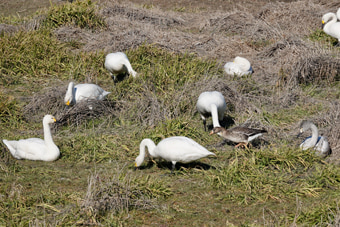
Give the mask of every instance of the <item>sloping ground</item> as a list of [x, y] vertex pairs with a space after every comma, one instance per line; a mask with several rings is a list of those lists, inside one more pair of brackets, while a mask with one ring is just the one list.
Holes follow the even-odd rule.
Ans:
[[[319, 127], [321, 133], [329, 138], [333, 153], [329, 159], [338, 162], [340, 154], [339, 136], [340, 122], [338, 115], [339, 103], [339, 94], [336, 88], [332, 88], [332, 83], [339, 81], [340, 63], [339, 51], [337, 47], [330, 47], [329, 43], [315, 41], [310, 39], [312, 33], [320, 28], [322, 15], [327, 12], [334, 11], [340, 6], [334, 1], [327, 2], [307, 1], [289, 1], [283, 2], [251, 1], [247, 3], [237, 3], [223, 4], [219, 1], [210, 2], [202, 1], [183, 1], [173, 4], [166, 1], [123, 3], [108, 1], [102, 1], [98, 9], [101, 16], [105, 18], [107, 25], [106, 29], [92, 31], [74, 27], [60, 27], [54, 31], [58, 39], [64, 42], [82, 43], [81, 49], [90, 52], [101, 50], [105, 52], [124, 51], [145, 44], [153, 44], [174, 52], [188, 53], [195, 53], [202, 58], [213, 59], [220, 63], [221, 67], [236, 56], [242, 56], [249, 59], [255, 72], [250, 80], [241, 86], [239, 82], [231, 80], [224, 83], [216, 82], [227, 89], [224, 94], [235, 109], [235, 114], [254, 111], [259, 112], [287, 110], [297, 106], [306, 107], [320, 104], [323, 108], [313, 115], [312, 119]], [[271, 136], [276, 139], [291, 137], [297, 131], [298, 123], [293, 120], [290, 125], [274, 125], [269, 122], [260, 122], [271, 131]], [[314, 86], [315, 92], [328, 97], [327, 99], [314, 96], [305, 98], [301, 89], [306, 86]], [[23, 28], [32, 30], [40, 26], [41, 16], [25, 23]], [[2, 25], [0, 29], [9, 32], [17, 31], [17, 27], [9, 25]], [[197, 90], [216, 89], [216, 85], [212, 83]], [[247, 119], [252, 123], [261, 119]], [[235, 122], [241, 124], [245, 122]]]
[[[336, 11], [338, 3], [334, 1], [325, 3], [314, 1], [265, 2], [257, 1], [242, 4], [238, 3], [226, 4], [221, 7], [219, 1], [212, 3], [185, 1], [171, 5], [167, 1], [128, 3], [119, 3], [108, 1], [101, 4], [99, 12], [106, 19], [108, 26], [105, 30], [92, 32], [87, 30], [71, 27], [62, 27], [55, 30], [57, 37], [63, 41], [76, 41], [84, 44], [82, 49], [86, 51], [104, 50], [105, 52], [122, 51], [144, 44], [155, 44], [170, 51], [195, 53], [203, 58], [216, 59], [221, 65], [237, 56], [247, 57], [251, 62], [254, 70], [252, 86], [257, 87], [256, 95], [245, 90], [241, 94], [236, 92], [238, 84], [232, 81], [225, 82], [233, 91], [233, 95], [225, 94], [236, 107], [236, 112], [251, 111], [260, 111], [250, 106], [260, 106], [264, 104], [272, 110], [288, 109], [297, 105], [314, 105], [321, 103], [324, 108], [311, 119], [318, 125], [321, 133], [329, 138], [333, 153], [330, 159], [338, 162], [340, 154], [339, 134], [340, 126], [340, 120], [338, 116], [339, 98], [336, 94], [328, 99], [311, 98], [307, 99], [302, 95], [301, 86], [314, 84], [318, 89], [318, 93], [328, 88], [330, 93], [338, 94], [329, 87], [332, 82], [339, 81], [340, 63], [338, 48], [325, 48], [325, 43], [312, 41], [307, 37], [321, 26], [321, 17], [325, 12]], [[292, 124], [279, 128], [269, 124], [265, 126], [272, 130], [272, 135], [277, 138], [288, 137], [296, 132], [299, 121]], [[241, 106], [238, 101], [240, 97], [246, 102]], [[274, 88], [283, 90], [280, 92], [272, 92]]]

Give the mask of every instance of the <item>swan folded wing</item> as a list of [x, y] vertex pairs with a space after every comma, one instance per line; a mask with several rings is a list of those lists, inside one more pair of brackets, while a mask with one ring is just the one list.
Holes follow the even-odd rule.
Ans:
[[338, 23], [331, 24], [329, 31], [328, 29], [328, 34], [333, 37], [339, 39], [340, 39], [340, 22], [336, 22]]
[[22, 159], [36, 160], [40, 160], [43, 156], [47, 148], [45, 143], [44, 140], [37, 138], [30, 138], [28, 139], [22, 139], [18, 141], [17, 140], [16, 151], [15, 155], [19, 157]]
[[242, 72], [239, 67], [238, 65], [233, 62], [227, 62], [224, 66], [224, 68], [227, 74], [232, 75], [236, 74], [238, 75], [242, 73]]
[[100, 100], [104, 98], [105, 96], [102, 95], [106, 92], [102, 89], [102, 88], [94, 84], [79, 84], [78, 86], [77, 84], [76, 100], [78, 101], [88, 99], [98, 99]]

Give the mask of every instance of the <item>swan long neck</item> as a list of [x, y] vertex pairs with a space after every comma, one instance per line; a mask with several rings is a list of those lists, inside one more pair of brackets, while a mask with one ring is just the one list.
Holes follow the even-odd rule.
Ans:
[[323, 29], [326, 33], [329, 32], [329, 29], [331, 25], [332, 24], [337, 22], [337, 16], [333, 13], [327, 13], [325, 16], [323, 21], [324, 25]]
[[310, 128], [312, 132], [312, 136], [310, 142], [313, 146], [315, 146], [318, 140], [318, 138], [319, 136], [317, 127], [315, 125], [311, 125]]
[[211, 113], [213, 124], [214, 129], [216, 127], [221, 127], [219, 122], [218, 113], [218, 109], [216, 105], [215, 104], [211, 104]]
[[129, 61], [130, 60], [126, 60], [125, 64], [124, 64], [128, 71], [128, 73], [134, 77], [136, 77], [136, 73], [137, 75], [136, 71], [134, 71]]
[[54, 144], [51, 132], [50, 127], [48, 122], [43, 121], [44, 136], [44, 140], [46, 145]]
[[144, 139], [140, 144], [140, 153], [139, 155], [143, 157], [145, 157], [145, 149], [147, 146], [149, 154], [153, 157], [157, 157], [157, 156], [154, 151], [156, 146], [154, 142], [150, 139]]

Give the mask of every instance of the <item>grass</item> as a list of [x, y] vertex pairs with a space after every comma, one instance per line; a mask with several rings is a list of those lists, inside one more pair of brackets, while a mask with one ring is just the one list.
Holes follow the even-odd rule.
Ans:
[[[316, 156], [310, 151], [301, 151], [287, 137], [277, 138], [275, 132], [282, 133], [307, 116], [314, 117], [328, 108], [323, 102], [328, 96], [319, 94], [309, 87], [297, 85], [300, 93], [317, 101], [311, 105], [304, 105], [304, 100], [300, 99], [283, 108], [266, 101], [268, 96], [274, 96], [279, 88], [258, 86], [256, 78], [227, 78], [216, 61], [201, 58], [189, 53], [180, 54], [163, 49], [155, 45], [142, 45], [125, 51], [139, 75], [136, 79], [130, 77], [114, 85], [108, 73], [103, 67], [104, 51], [86, 52], [81, 50], [81, 45], [60, 42], [52, 32], [56, 26], [73, 24], [90, 30], [105, 27], [95, 15], [96, 5], [88, 0], [49, 8], [46, 25], [34, 31], [19, 31], [13, 34], [2, 34], [0, 42], [1, 55], [8, 57], [0, 59], [0, 132], [1, 138], [16, 139], [42, 136], [41, 120], [43, 115], [51, 112], [64, 122], [52, 127], [53, 137], [61, 152], [61, 156], [57, 161], [49, 163], [14, 159], [5, 147], [1, 146], [0, 161], [0, 225], [7, 226], [48, 225], [56, 226], [83, 225], [129, 225], [200, 226], [207, 225], [222, 226], [226, 225], [249, 226], [314, 225], [323, 226], [339, 224], [339, 199], [340, 171], [339, 165], [330, 163]], [[248, 111], [233, 109], [228, 113], [235, 122], [257, 119], [269, 127], [270, 134], [263, 138], [260, 148], [255, 146], [249, 150], [237, 149], [225, 143], [218, 136], [210, 136], [205, 132], [200, 118], [195, 109], [196, 100], [201, 91], [222, 88], [228, 90], [226, 84], [230, 85], [237, 95], [245, 97], [250, 94], [254, 98], [249, 101], [261, 111]], [[177, 164], [175, 174], [170, 175], [171, 164], [164, 161], [146, 159], [139, 170], [134, 170], [133, 162], [139, 151], [139, 143], [144, 138], [150, 138], [157, 143], [164, 138], [177, 135], [189, 136], [216, 154], [217, 158], [206, 158], [190, 164]], [[88, 110], [74, 109], [77, 116], [69, 116], [61, 100], [70, 80], [78, 82], [93, 82], [112, 92], [105, 102], [100, 103], [100, 111], [89, 114]], [[83, 15], [85, 19], [78, 24], [79, 15]], [[86, 23], [94, 26], [88, 28], [80, 23]], [[61, 20], [53, 25], [54, 17]]]

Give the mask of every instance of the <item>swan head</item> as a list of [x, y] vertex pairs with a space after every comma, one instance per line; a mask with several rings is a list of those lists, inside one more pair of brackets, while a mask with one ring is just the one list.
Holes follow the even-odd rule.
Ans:
[[334, 20], [332, 21], [336, 22], [337, 18], [336, 14], [331, 12], [327, 13], [322, 16], [322, 27], [326, 26], [324, 25], [327, 24], [330, 20]]
[[311, 128], [312, 125], [314, 125], [311, 121], [305, 120], [303, 120], [300, 125], [300, 134], [306, 131]]
[[144, 160], [144, 156], [140, 155], [136, 157], [134, 166], [137, 168], [140, 166], [142, 165], [140, 164], [142, 164]]
[[70, 82], [68, 86], [68, 88], [65, 95], [64, 100], [64, 101], [67, 106], [71, 105], [73, 98], [74, 83], [72, 82]]
[[57, 122], [55, 117], [51, 115], [45, 115], [43, 119], [43, 123], [47, 123], [48, 124]]

